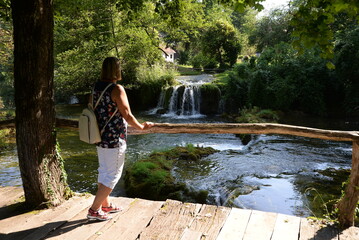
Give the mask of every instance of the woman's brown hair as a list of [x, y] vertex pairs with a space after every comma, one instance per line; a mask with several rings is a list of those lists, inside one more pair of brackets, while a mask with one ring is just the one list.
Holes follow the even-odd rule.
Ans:
[[120, 60], [115, 57], [107, 57], [103, 62], [102, 66], [101, 75], [101, 80], [106, 81], [111, 81], [116, 79], [117, 80], [121, 80], [121, 73]]

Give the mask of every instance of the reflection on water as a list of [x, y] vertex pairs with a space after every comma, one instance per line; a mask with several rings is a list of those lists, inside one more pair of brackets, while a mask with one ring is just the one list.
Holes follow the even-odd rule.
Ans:
[[[244, 146], [234, 134], [148, 134], [128, 136], [128, 148], [126, 156], [126, 166], [145, 156], [155, 150], [162, 150], [190, 143], [196, 146], [212, 147], [221, 151], [192, 164], [177, 165], [172, 174], [178, 179], [185, 182], [190, 188], [209, 190], [209, 203], [297, 215], [309, 216], [312, 211], [308, 205], [306, 196], [300, 186], [306, 186], [307, 183], [319, 180], [332, 185], [333, 179], [322, 174], [317, 170], [336, 169], [349, 169], [351, 165], [351, 144], [346, 142], [337, 142], [283, 135], [260, 135], [254, 138], [249, 144]], [[68, 175], [68, 182], [73, 190], [82, 192], [86, 191], [95, 193], [97, 177], [97, 161], [95, 147], [78, 141], [77, 131], [59, 129], [58, 136]], [[0, 154], [0, 185], [4, 186], [15, 185], [21, 185], [20, 176], [14, 151]], [[190, 122], [220, 122], [220, 118], [180, 119], [175, 119], [142, 113], [141, 119], [157, 122], [185, 123]], [[67, 116], [75, 118], [81, 112], [82, 106], [67, 107], [63, 106], [59, 112], [62, 117]], [[121, 180], [114, 190], [113, 195], [125, 195], [123, 188], [123, 181]], [[335, 122], [332, 122], [332, 129], [336, 128]], [[65, 113], [71, 111], [71, 116]], [[341, 181], [346, 180], [345, 176]]]

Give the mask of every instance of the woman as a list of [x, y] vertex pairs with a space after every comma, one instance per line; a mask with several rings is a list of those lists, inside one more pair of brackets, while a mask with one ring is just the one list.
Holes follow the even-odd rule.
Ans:
[[131, 112], [127, 96], [124, 87], [115, 83], [121, 79], [120, 64], [118, 59], [114, 57], [109, 57], [104, 60], [102, 66], [101, 77], [100, 81], [96, 82], [93, 93], [93, 104], [97, 102], [104, 90], [104, 92], [95, 110], [98, 122], [99, 129], [102, 129], [101, 142], [97, 144], [97, 150], [99, 162], [98, 175], [98, 189], [93, 203], [88, 212], [87, 219], [106, 220], [112, 219], [107, 213], [113, 213], [122, 210], [110, 203], [109, 196], [115, 186], [121, 177], [124, 161], [126, 147], [127, 123], [136, 128], [142, 130], [148, 129], [154, 125], [152, 122], [145, 122], [142, 124], [138, 122]]

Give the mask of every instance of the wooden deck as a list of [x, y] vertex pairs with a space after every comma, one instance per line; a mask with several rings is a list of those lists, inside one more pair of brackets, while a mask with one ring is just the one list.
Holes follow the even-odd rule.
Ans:
[[93, 195], [75, 196], [58, 207], [51, 209], [21, 213], [16, 210], [16, 203], [23, 194], [22, 189], [12, 187], [0, 188], [0, 240], [11, 240], [24, 239], [28, 240], [49, 239], [66, 239], [71, 240], [94, 239], [147, 240], [151, 239], [176, 240], [207, 240], [211, 239], [224, 240], [237, 240], [241, 239], [248, 240], [299, 240], [309, 239], [338, 240], [359, 240], [359, 228], [352, 227], [344, 231], [339, 231], [333, 227], [320, 225], [304, 218], [274, 213], [270, 213], [253, 210], [247, 210], [181, 202], [172, 200], [168, 200], [164, 202], [120, 197], [111, 199], [114, 203], [125, 208], [122, 212], [114, 214], [112, 220], [103, 222], [89, 221], [86, 218], [87, 211], [93, 200]]

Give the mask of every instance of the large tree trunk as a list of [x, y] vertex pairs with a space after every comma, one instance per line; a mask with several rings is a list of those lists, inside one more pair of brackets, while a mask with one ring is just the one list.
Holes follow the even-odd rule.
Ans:
[[62, 202], [68, 189], [66, 181], [66, 176], [61, 158], [57, 153], [56, 146], [54, 97], [53, 86], [53, 72], [54, 68], [53, 51], [53, 0], [12, 0], [12, 14], [14, 29], [14, 68], [15, 90], [16, 118], [16, 137], [20, 170], [25, 194], [26, 202], [34, 206], [37, 206], [44, 203], [52, 205], [57, 205]]

